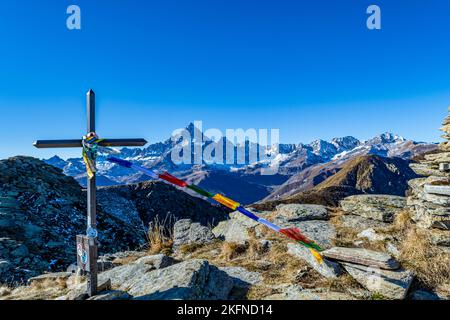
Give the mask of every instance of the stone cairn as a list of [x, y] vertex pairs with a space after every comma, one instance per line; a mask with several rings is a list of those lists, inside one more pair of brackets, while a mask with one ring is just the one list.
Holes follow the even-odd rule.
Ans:
[[412, 208], [413, 215], [412, 217], [419, 227], [434, 230], [439, 233], [438, 230], [443, 230], [446, 232], [440, 232], [440, 239], [446, 238], [448, 243], [450, 238], [450, 115], [445, 118], [441, 130], [445, 133], [442, 136], [446, 141], [440, 144], [437, 152], [425, 155], [425, 159], [417, 163], [410, 164], [410, 167], [418, 174], [425, 177], [416, 179], [409, 180], [410, 192], [409, 190], [408, 205]]

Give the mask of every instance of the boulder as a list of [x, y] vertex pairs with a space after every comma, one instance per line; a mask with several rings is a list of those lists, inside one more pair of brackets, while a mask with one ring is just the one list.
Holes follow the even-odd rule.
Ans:
[[159, 255], [146, 256], [139, 259], [134, 262], [134, 263], [138, 264], [143, 263], [141, 264], [151, 265], [156, 269], [160, 269], [168, 267], [174, 264], [175, 264], [175, 260], [171, 257], [163, 254], [159, 254]]
[[342, 272], [340, 265], [336, 263], [325, 258], [323, 260], [321, 264], [316, 258], [310, 251], [309, 249], [299, 244], [289, 243], [288, 246], [288, 253], [306, 262], [315, 270], [323, 276], [327, 278], [337, 278]]
[[260, 273], [248, 271], [247, 269], [240, 267], [223, 267], [219, 269], [227, 274], [233, 281], [233, 287], [228, 298], [240, 300], [245, 299], [247, 293], [250, 287], [257, 284], [261, 283], [263, 279]]
[[397, 300], [405, 298], [410, 287], [414, 277], [412, 272], [401, 269], [393, 271], [391, 270], [387, 270], [343, 262], [342, 265], [349, 274], [351, 276], [364, 287], [373, 293], [389, 299], [395, 299]]
[[345, 198], [340, 203], [343, 210], [347, 213], [353, 214], [380, 221], [387, 222], [392, 222], [397, 214], [406, 207], [406, 198], [404, 197], [388, 195], [356, 195]]
[[233, 287], [234, 282], [226, 273], [211, 265], [205, 260], [189, 260], [161, 269], [154, 270], [153, 266], [139, 263], [121, 266], [100, 274], [99, 279], [111, 279], [113, 288], [117, 290], [125, 291], [138, 300], [226, 300]]
[[384, 222], [367, 218], [357, 215], [350, 214], [346, 214], [339, 217], [339, 222], [342, 227], [353, 229], [354, 231], [359, 232], [363, 231], [370, 228], [375, 229], [380, 229], [387, 228], [390, 224]]
[[282, 219], [290, 222], [293, 221], [320, 220], [326, 220], [329, 216], [328, 211], [326, 207], [321, 205], [305, 204], [284, 204], [278, 206], [276, 211], [277, 215], [276, 221]]
[[249, 228], [244, 224], [241, 221], [234, 219], [224, 221], [220, 222], [212, 231], [215, 236], [216, 237], [228, 242], [233, 242], [237, 243], [242, 244], [246, 243], [250, 238]]
[[324, 249], [332, 247], [333, 240], [336, 236], [336, 232], [335, 228], [333, 224], [327, 221], [322, 221], [314, 220], [312, 221], [302, 221], [294, 223], [286, 224], [281, 225], [281, 227], [295, 227], [300, 229], [301, 233], [307, 237], [315, 242]]
[[392, 270], [398, 269], [400, 266], [397, 260], [396, 260], [388, 254], [380, 252], [373, 251], [367, 249], [355, 248], [333, 247], [333, 248], [323, 251], [322, 255], [328, 258], [335, 260], [353, 263], [373, 267], [378, 267], [383, 269]]
[[199, 244], [205, 244], [214, 241], [215, 237], [210, 228], [204, 226], [199, 223], [194, 223], [189, 219], [184, 219], [176, 222], [174, 226], [174, 233], [173, 235], [174, 239], [174, 243], [173, 245], [175, 249], [179, 248], [180, 246], [198, 243]]

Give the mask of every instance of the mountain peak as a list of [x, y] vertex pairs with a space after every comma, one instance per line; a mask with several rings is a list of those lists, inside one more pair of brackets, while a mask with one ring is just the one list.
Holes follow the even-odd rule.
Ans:
[[338, 153], [351, 150], [357, 147], [361, 144], [360, 140], [352, 136], [344, 136], [346, 137], [334, 138], [333, 138], [331, 142], [336, 148]]
[[394, 134], [389, 132], [385, 132], [367, 141], [368, 144], [373, 144], [388, 143], [403, 142], [407, 140], [401, 136], [397, 134]]

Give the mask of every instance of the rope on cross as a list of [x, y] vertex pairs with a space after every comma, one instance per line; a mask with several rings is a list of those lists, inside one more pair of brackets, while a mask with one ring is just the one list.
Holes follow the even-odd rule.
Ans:
[[[97, 294], [98, 280], [98, 276], [97, 263], [98, 253], [96, 207], [96, 172], [90, 172], [87, 164], [88, 177], [87, 180], [87, 228], [86, 235], [77, 235], [77, 262], [79, 267], [89, 275], [87, 285], [87, 294], [92, 297]], [[78, 147], [85, 148], [86, 141], [83, 139], [74, 139], [72, 140], [37, 140], [33, 145], [37, 148], [76, 148]], [[95, 92], [92, 89], [87, 92], [87, 136], [96, 136]], [[147, 144], [147, 140], [139, 138], [140, 139], [109, 139], [97, 140], [95, 143], [102, 147], [141, 147]], [[93, 162], [95, 168], [95, 156], [89, 159]]]

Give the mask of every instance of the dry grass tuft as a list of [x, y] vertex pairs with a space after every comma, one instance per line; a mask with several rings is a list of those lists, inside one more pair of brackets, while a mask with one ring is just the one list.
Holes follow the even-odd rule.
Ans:
[[169, 255], [172, 253], [173, 245], [173, 233], [172, 229], [168, 227], [169, 221], [165, 220], [159, 222], [158, 215], [154, 220], [149, 226], [148, 239], [148, 253], [152, 255], [161, 253], [164, 254]]
[[411, 218], [411, 214], [409, 210], [405, 209], [400, 212], [396, 215], [393, 223], [392, 226], [389, 231], [399, 233], [404, 235], [409, 229], [413, 227], [413, 222]]
[[414, 227], [410, 227], [401, 243], [400, 252], [400, 259], [403, 265], [409, 269], [414, 271], [419, 282], [428, 288], [435, 288], [444, 285], [450, 286], [450, 254], [444, 252], [436, 246], [432, 245], [426, 230], [421, 230]]
[[280, 242], [278, 243], [274, 243], [272, 247], [265, 258], [270, 264], [268, 268], [262, 273], [265, 282], [269, 284], [291, 283], [296, 282], [299, 270], [308, 270], [305, 274], [307, 276], [311, 276], [311, 274], [316, 273], [312, 270], [309, 270], [308, 266], [305, 262], [299, 259], [293, 257], [287, 253], [287, 247], [285, 242]]
[[66, 279], [55, 279], [57, 280], [49, 279], [45, 279], [47, 280], [33, 282], [30, 287], [33, 289], [39, 290], [54, 289], [59, 289], [63, 290], [68, 288]]
[[242, 255], [247, 251], [249, 245], [230, 242], [224, 242], [221, 249], [220, 259], [221, 259], [225, 261], [230, 261]]

